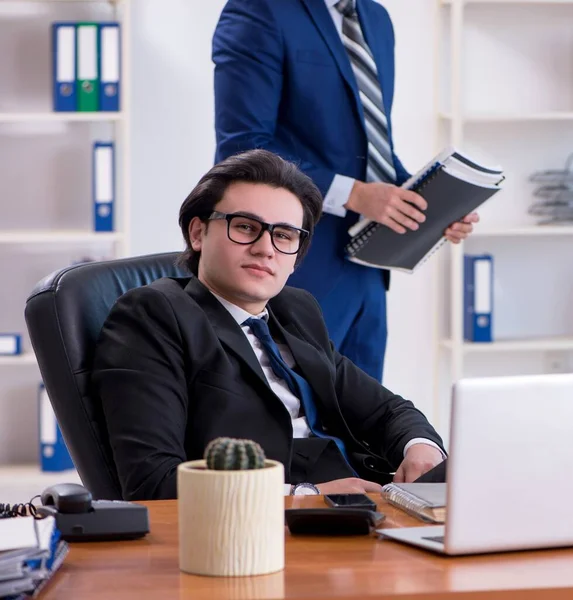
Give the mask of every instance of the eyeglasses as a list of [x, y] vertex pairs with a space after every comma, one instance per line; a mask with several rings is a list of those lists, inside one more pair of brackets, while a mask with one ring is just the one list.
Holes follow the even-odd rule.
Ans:
[[245, 245], [253, 244], [261, 238], [265, 231], [269, 231], [272, 243], [275, 249], [283, 254], [292, 255], [298, 253], [304, 241], [310, 235], [307, 230], [281, 223], [275, 224], [270, 224], [252, 216], [247, 216], [241, 213], [235, 213], [231, 214], [213, 211], [206, 220], [227, 220], [227, 237], [234, 243]]

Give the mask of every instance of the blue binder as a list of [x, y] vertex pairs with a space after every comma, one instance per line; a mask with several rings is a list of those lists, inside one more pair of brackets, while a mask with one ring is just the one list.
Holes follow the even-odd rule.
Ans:
[[40, 465], [42, 471], [61, 471], [75, 468], [66, 446], [54, 412], [44, 385], [42, 382], [39, 386], [39, 427], [40, 449]]
[[121, 65], [121, 45], [120, 24], [116, 22], [100, 23], [98, 29], [100, 54], [99, 59], [100, 90], [99, 107], [100, 111], [120, 111]]
[[22, 337], [20, 334], [8, 333], [0, 333], [0, 356], [5, 356], [20, 355], [22, 352]]
[[115, 151], [113, 142], [95, 142], [93, 146], [93, 159], [92, 163], [93, 179], [94, 230], [97, 232], [110, 232], [114, 230], [115, 174]]
[[75, 63], [76, 63], [76, 30], [75, 23], [66, 22], [52, 23], [53, 83], [53, 110], [67, 112], [76, 111], [77, 107]]
[[464, 340], [474, 342], [493, 342], [493, 256], [488, 254], [475, 256], [469, 255], [464, 255]]

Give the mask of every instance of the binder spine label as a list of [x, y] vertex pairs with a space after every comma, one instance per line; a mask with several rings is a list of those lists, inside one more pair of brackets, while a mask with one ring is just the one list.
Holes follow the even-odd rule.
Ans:
[[6, 333], [4, 334], [0, 334], [0, 356], [8, 356], [17, 355], [21, 354], [22, 350], [21, 335], [19, 334]]
[[119, 23], [108, 23], [99, 25], [100, 71], [100, 92], [99, 109], [102, 111], [120, 111], [121, 50], [120, 29]]
[[77, 24], [77, 73], [78, 103], [78, 111], [85, 112], [98, 111], [99, 107], [99, 84], [98, 65], [99, 61], [98, 52], [98, 25], [94, 23]]
[[105, 143], [95, 142], [93, 152], [93, 194], [94, 216], [94, 230], [98, 232], [110, 232], [114, 230], [114, 209], [115, 187], [115, 156], [113, 143]]
[[40, 383], [38, 395], [39, 430], [40, 462], [42, 471], [60, 471], [74, 468], [73, 462], [67, 449], [60, 429], [57, 422], [55, 414], [44, 385]]
[[76, 29], [74, 24], [54, 23], [52, 27], [53, 78], [53, 110], [59, 112], [69, 112], [76, 111], [77, 106], [76, 69]]
[[489, 255], [474, 256], [466, 255], [464, 259], [464, 340], [474, 342], [493, 342], [493, 257]]

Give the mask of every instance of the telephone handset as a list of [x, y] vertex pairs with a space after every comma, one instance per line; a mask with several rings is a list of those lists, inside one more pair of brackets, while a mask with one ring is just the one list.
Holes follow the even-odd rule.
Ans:
[[74, 483], [62, 483], [47, 488], [41, 495], [42, 506], [36, 506], [38, 515], [51, 515], [55, 517], [57, 527], [61, 533], [62, 539], [73, 542], [78, 541], [88, 541], [134, 539], [142, 537], [149, 532], [149, 523], [147, 507], [127, 501], [93, 500], [91, 493], [82, 486]]

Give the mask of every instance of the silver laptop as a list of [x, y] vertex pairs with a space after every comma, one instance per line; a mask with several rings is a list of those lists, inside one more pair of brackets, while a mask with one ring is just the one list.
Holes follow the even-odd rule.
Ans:
[[450, 454], [447, 467], [447, 497], [445, 525], [394, 529], [381, 529], [377, 531], [381, 536], [451, 555], [573, 546], [573, 374], [499, 377], [460, 380], [453, 389], [450, 444]]

